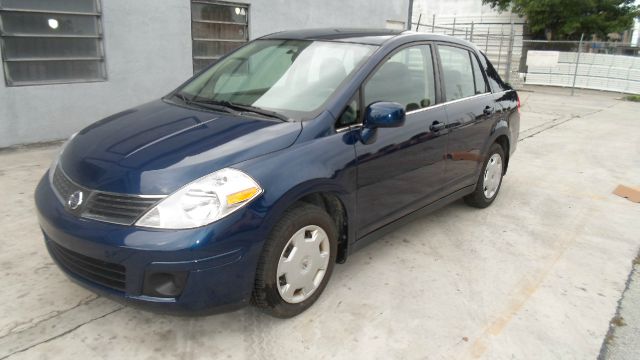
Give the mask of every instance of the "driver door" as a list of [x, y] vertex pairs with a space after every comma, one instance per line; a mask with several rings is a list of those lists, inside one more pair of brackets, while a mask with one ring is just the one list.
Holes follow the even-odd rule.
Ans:
[[357, 212], [358, 216], [357, 237], [360, 238], [385, 225], [436, 200], [441, 195], [444, 173], [444, 156], [446, 148], [446, 128], [430, 130], [432, 124], [441, 124], [446, 122], [446, 114], [442, 106], [436, 106], [436, 86], [432, 47], [426, 43], [400, 49], [384, 60], [362, 86], [362, 102], [363, 108], [377, 101], [386, 101], [397, 102], [404, 106], [407, 112], [405, 125], [395, 128], [379, 128], [374, 141], [368, 144], [356, 143], [356, 151], [358, 171], [357, 180]]

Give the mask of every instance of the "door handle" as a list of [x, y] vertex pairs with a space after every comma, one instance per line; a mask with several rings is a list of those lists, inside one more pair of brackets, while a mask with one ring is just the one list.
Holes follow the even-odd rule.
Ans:
[[483, 111], [484, 115], [490, 115], [494, 112], [494, 108], [490, 106], [486, 106]]
[[429, 128], [432, 132], [437, 132], [441, 130], [446, 128], [446, 124], [438, 121], [436, 120], [437, 121], [433, 121]]

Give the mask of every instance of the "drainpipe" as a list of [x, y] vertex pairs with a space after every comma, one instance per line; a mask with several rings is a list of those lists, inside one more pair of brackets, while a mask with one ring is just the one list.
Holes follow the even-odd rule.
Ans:
[[407, 30], [411, 30], [412, 24], [412, 16], [413, 4], [413, 0], [409, 0], [408, 17], [407, 26]]

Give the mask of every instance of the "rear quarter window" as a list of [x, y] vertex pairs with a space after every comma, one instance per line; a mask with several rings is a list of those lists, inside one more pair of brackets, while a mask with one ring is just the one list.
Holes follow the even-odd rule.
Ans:
[[485, 68], [485, 72], [492, 92], [500, 92], [512, 89], [511, 87], [504, 82], [499, 75], [489, 60], [484, 53], [480, 52], [481, 56], [481, 61]]

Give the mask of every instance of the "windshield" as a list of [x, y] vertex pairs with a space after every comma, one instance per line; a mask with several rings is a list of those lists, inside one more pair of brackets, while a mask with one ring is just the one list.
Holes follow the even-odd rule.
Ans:
[[296, 40], [257, 40], [236, 51], [196, 77], [181, 88], [178, 93], [184, 99], [199, 102], [229, 103], [274, 111], [292, 118], [302, 119], [314, 112], [329, 98], [340, 85], [374, 50], [376, 46], [348, 43]]

